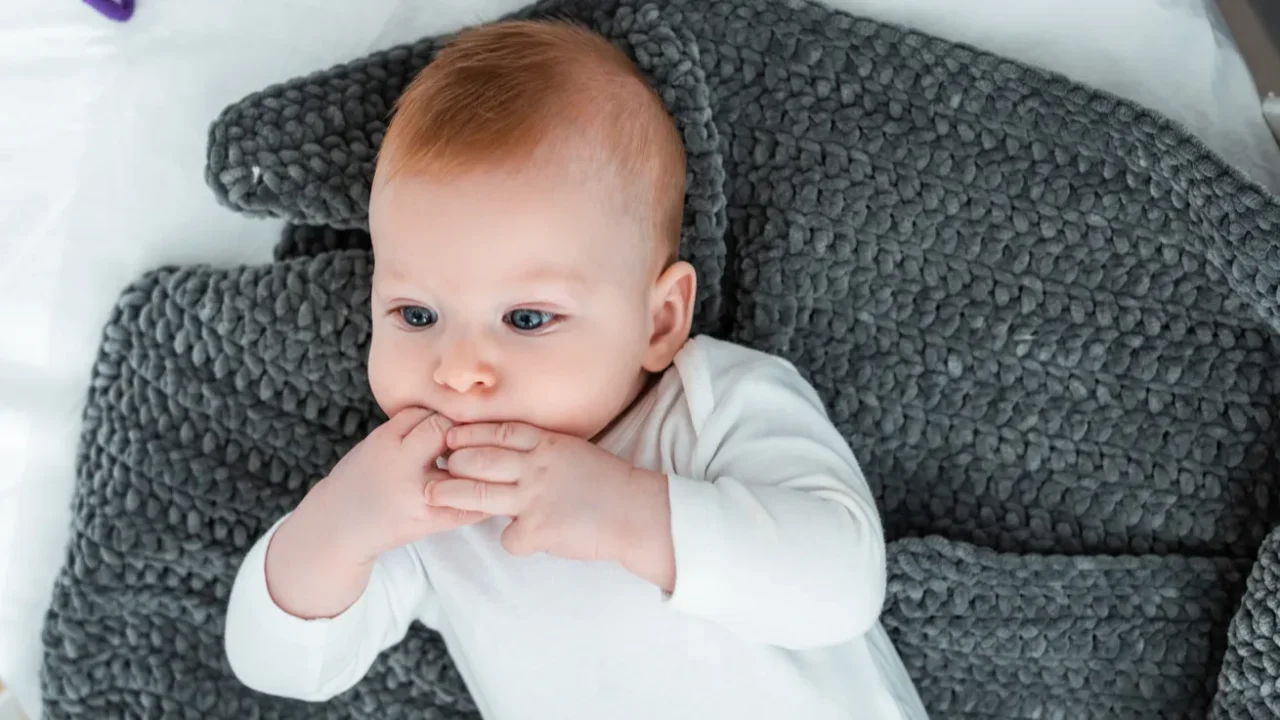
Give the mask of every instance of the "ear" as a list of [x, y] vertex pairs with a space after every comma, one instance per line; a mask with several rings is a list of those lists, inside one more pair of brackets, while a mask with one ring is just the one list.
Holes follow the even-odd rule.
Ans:
[[688, 339], [691, 328], [693, 307], [697, 288], [696, 272], [692, 265], [684, 261], [678, 261], [670, 266], [659, 275], [651, 291], [650, 312], [650, 337], [643, 364], [644, 370], [655, 373], [665, 371]]

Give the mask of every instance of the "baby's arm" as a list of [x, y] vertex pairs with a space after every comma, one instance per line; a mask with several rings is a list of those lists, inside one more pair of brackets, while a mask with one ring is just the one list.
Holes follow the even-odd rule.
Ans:
[[673, 475], [667, 477], [676, 583], [668, 601], [687, 612], [707, 617], [759, 641], [794, 649], [837, 644], [868, 631], [879, 617], [886, 590], [885, 546], [882, 525], [870, 490], [849, 446], [831, 423], [816, 392], [788, 362], [761, 354], [729, 368], [707, 368], [715, 404], [699, 430], [694, 462], [711, 482]]
[[[435, 593], [412, 545], [384, 552], [372, 563], [340, 568], [339, 554], [330, 555], [328, 576], [293, 585], [289, 591], [296, 603], [303, 600], [308, 587], [316, 604], [285, 604], [297, 614], [288, 613], [272, 597], [275, 543], [287, 527], [282, 520], [257, 541], [245, 558], [233, 586], [226, 619], [225, 648], [233, 672], [244, 685], [264, 693], [308, 701], [324, 701], [348, 689], [362, 679], [379, 653], [402, 639], [414, 618], [436, 627], [438, 608]], [[293, 563], [291, 570], [303, 565], [295, 558], [281, 558], [281, 562]], [[314, 611], [327, 605], [338, 608], [332, 612]], [[323, 541], [309, 547], [320, 553]]]
[[324, 479], [312, 487], [294, 512], [264, 535], [249, 552], [238, 573], [228, 607], [225, 642], [231, 668], [245, 685], [266, 693], [307, 700], [325, 700], [351, 687], [363, 677], [379, 652], [402, 638], [413, 618], [435, 627], [437, 602], [413, 542], [428, 535], [478, 521], [483, 515], [429, 507], [423, 495], [430, 479], [445, 475], [434, 467], [450, 424], [439, 415], [412, 407], [398, 413], [349, 451]]

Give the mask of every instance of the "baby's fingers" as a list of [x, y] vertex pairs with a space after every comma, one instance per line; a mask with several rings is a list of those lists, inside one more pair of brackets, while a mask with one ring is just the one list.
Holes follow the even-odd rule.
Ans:
[[427, 512], [428, 518], [432, 518], [436, 531], [440, 531], [477, 523], [488, 518], [487, 514], [480, 512], [447, 507], [428, 507]]
[[426, 460], [434, 460], [446, 450], [446, 434], [453, 423], [437, 412], [424, 417], [404, 436], [403, 447], [410, 449], [414, 456]]
[[513, 484], [488, 482], [455, 477], [447, 479], [430, 482], [425, 489], [425, 499], [431, 506], [464, 509], [494, 515], [517, 516], [523, 508], [522, 497], [518, 487]]
[[421, 407], [409, 407], [398, 412], [384, 423], [382, 427], [398, 439], [403, 439], [419, 424], [433, 412]]

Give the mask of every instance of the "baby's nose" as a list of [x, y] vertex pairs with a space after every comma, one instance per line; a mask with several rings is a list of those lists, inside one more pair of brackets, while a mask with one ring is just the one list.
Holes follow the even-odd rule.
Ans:
[[435, 382], [456, 392], [463, 393], [492, 388], [496, 383], [496, 374], [490, 365], [470, 356], [452, 353], [450, 357], [442, 358], [433, 375]]

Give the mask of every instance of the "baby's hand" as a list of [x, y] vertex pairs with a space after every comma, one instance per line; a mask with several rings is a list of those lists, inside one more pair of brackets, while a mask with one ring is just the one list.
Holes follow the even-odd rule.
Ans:
[[446, 438], [452, 452], [448, 461], [449, 478], [433, 480], [427, 487], [427, 502], [439, 507], [510, 516], [514, 519], [501, 536], [504, 548], [519, 556], [541, 551], [568, 559], [626, 561], [631, 548], [655, 533], [670, 533], [665, 476], [638, 470], [620, 458], [580, 438], [547, 431], [522, 423], [483, 423], [453, 427]]
[[436, 468], [436, 460], [445, 450], [445, 434], [452, 424], [441, 415], [419, 408], [410, 408], [400, 412], [375, 430], [345, 455], [325, 478], [314, 487], [298, 507], [294, 515], [305, 515], [310, 526], [327, 528], [356, 562], [370, 562], [383, 552], [412, 542], [430, 534], [476, 522], [485, 518], [485, 514], [429, 506], [423, 491], [432, 479], [446, 476], [445, 472]]

